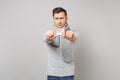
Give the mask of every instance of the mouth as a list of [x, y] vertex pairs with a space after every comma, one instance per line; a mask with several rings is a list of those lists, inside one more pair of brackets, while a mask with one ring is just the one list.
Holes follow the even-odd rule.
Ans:
[[62, 26], [61, 22], [59, 25], [58, 23], [58, 26]]
[[61, 26], [63, 25], [59, 25], [57, 26]]

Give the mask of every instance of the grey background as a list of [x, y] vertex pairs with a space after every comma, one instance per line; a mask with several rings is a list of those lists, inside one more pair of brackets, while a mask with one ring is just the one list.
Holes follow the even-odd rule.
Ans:
[[0, 0], [0, 80], [46, 80], [46, 74], [47, 56], [48, 52], [46, 44], [44, 42], [43, 38], [43, 34], [53, 25], [51, 11], [54, 7], [61, 6], [68, 10], [69, 24], [79, 33], [79, 37], [77, 39], [76, 43], [74, 44], [75, 62], [76, 67], [75, 71], [75, 79], [78, 80], [120, 80], [120, 25], [120, 1], [118, 0]]

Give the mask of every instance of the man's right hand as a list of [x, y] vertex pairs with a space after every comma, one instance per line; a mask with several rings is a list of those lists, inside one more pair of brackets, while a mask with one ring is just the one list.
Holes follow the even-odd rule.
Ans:
[[48, 31], [46, 34], [46, 39], [48, 40], [52, 40], [56, 37], [54, 28], [53, 30]]

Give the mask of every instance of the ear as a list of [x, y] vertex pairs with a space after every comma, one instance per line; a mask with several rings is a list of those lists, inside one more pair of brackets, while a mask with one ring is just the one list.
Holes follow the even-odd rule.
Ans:
[[66, 15], [66, 20], [68, 20], [68, 17]]
[[53, 20], [54, 22], [54, 18], [53, 16]]

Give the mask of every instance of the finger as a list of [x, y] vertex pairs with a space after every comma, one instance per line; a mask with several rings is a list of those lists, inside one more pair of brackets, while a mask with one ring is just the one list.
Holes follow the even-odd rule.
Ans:
[[51, 30], [46, 33], [46, 38], [50, 40], [51, 40], [55, 38], [53, 30]]
[[51, 37], [52, 37], [54, 33], [52, 29], [51, 32]]
[[55, 34], [52, 38], [54, 38], [52, 39], [56, 38]]
[[52, 34], [55, 38], [56, 34], [56, 28], [53, 28], [52, 33], [54, 34]]
[[65, 37], [68, 38], [69, 36], [69, 31], [66, 31]]
[[71, 39], [72, 34], [71, 31], [67, 31], [67, 38], [70, 39]]
[[53, 36], [48, 39], [52, 40], [57, 36]]
[[51, 37], [51, 31], [48, 31], [47, 35], [50, 37]]
[[66, 34], [66, 28], [64, 26], [63, 31], [63, 35], [65, 38]]
[[52, 38], [55, 34], [54, 28], [52, 31], [51, 29], [51, 36]]
[[47, 33], [46, 38], [47, 39], [51, 38], [50, 37]]
[[47, 30], [46, 35], [48, 35], [49, 31], [48, 32]]
[[46, 36], [49, 36], [50, 35], [50, 31], [49, 30], [46, 34]]
[[74, 32], [70, 31], [70, 37], [72, 38], [73, 33]]
[[70, 38], [70, 31], [68, 31], [68, 38]]
[[64, 28], [64, 33], [66, 33], [66, 31], [67, 31], [65, 27]]

